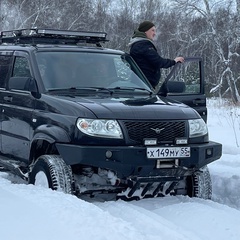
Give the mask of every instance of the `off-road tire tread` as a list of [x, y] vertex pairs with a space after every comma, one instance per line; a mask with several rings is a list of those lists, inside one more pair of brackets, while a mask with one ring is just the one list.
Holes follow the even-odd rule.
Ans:
[[[37, 165], [38, 161], [42, 161], [42, 164], [46, 164], [47, 166], [47, 171], [49, 171], [50, 179], [52, 187], [50, 187], [54, 190], [59, 191], [66, 193], [72, 194], [73, 192], [73, 177], [71, 167], [65, 163], [63, 159], [60, 156], [56, 155], [43, 155], [39, 157], [35, 163], [35, 166], [32, 168], [39, 166]], [[35, 179], [33, 182], [32, 178], [36, 176], [31, 177], [31, 182], [34, 183]], [[35, 169], [35, 172], [39, 170]]]

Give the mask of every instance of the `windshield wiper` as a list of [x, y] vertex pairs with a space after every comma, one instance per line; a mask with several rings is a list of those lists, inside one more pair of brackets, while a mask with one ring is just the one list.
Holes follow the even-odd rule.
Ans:
[[49, 94], [50, 93], [66, 94], [89, 94], [108, 93], [111, 95], [115, 93], [120, 93], [124, 94], [128, 93], [132, 93], [132, 92], [141, 94], [146, 93], [147, 93], [152, 96], [153, 92], [149, 90], [144, 88], [128, 87], [116, 87], [112, 88], [98, 87], [71, 87], [69, 88], [58, 88], [48, 89]]
[[48, 89], [49, 92], [66, 93], [87, 93], [92, 92], [96, 93], [101, 92], [101, 93], [105, 91], [105, 92], [109, 93], [113, 93], [112, 92], [110, 89], [102, 87], [71, 87], [69, 88], [56, 88]]
[[150, 95], [154, 93], [153, 92], [149, 90], [144, 88], [128, 87], [116, 87], [114, 88], [110, 88], [108, 89], [115, 92], [118, 91], [122, 91], [126, 92], [125, 91], [129, 92], [133, 92], [134, 90], [134, 92], [138, 91], [145, 92], [149, 93]]

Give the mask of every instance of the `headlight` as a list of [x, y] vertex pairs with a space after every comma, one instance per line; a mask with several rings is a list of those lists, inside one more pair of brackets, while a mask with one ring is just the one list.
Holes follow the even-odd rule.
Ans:
[[188, 120], [189, 126], [189, 136], [190, 138], [202, 136], [207, 134], [208, 132], [207, 126], [203, 119], [197, 119], [193, 120]]
[[123, 138], [121, 129], [117, 121], [115, 120], [110, 120], [92, 119], [78, 119], [77, 122], [77, 126], [80, 131], [88, 135], [99, 137], [103, 137], [112, 138], [122, 139]]

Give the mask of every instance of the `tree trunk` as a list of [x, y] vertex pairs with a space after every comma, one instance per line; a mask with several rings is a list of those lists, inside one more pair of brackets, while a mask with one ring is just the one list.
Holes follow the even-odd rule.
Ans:
[[236, 105], [238, 102], [237, 92], [235, 82], [234, 84], [234, 79], [231, 73], [229, 71], [226, 76], [226, 78], [228, 83], [229, 89], [230, 87], [231, 98], [234, 104]]

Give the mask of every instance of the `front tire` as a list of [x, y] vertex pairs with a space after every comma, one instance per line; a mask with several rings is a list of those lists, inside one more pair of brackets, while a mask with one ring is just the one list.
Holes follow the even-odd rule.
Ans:
[[56, 155], [41, 155], [36, 161], [29, 175], [29, 183], [35, 185], [53, 189], [54, 190], [59, 191], [70, 194], [73, 194], [73, 177], [71, 167], [65, 163], [63, 159], [60, 156]]
[[187, 188], [188, 196], [192, 197], [196, 197], [204, 199], [211, 199], [212, 195], [212, 183], [210, 174], [209, 170], [207, 166], [206, 166], [202, 168], [201, 168], [199, 172], [194, 174], [191, 176], [187, 178]]

